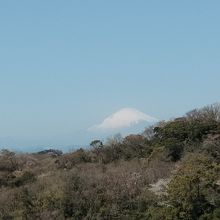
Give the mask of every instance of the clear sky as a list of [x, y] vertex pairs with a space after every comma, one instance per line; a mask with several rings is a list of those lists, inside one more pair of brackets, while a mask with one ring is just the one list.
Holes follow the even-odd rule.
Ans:
[[110, 114], [123, 108], [133, 108], [160, 119], [168, 119], [172, 117], [179, 116], [191, 109], [220, 101], [220, 1], [188, 0], [180, 1], [148, 0], [114, 0], [108, 1], [98, 0], [74, 0], [70, 1], [42, 0], [35, 1], [25, 0], [12, 0], [8, 1], [0, 1], [0, 138], [6, 140], [14, 139], [18, 141], [18, 145], [58, 145], [87, 144], [90, 137], [84, 135], [88, 128], [98, 123]]

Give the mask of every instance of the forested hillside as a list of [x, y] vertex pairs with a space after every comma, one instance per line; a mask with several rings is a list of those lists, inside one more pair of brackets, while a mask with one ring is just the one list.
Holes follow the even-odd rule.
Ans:
[[147, 129], [139, 135], [130, 135], [124, 138], [118, 135], [103, 142], [99, 140], [92, 141], [89, 149], [79, 149], [74, 152], [63, 154], [59, 151], [53, 150], [44, 151], [33, 154], [23, 154], [2, 150], [0, 156], [0, 219], [32, 219], [54, 220], [71, 219], [77, 220], [84, 219], [98, 220], [105, 219], [137, 219], [170, 220], [175, 219], [190, 220], [199, 219], [203, 220], [220, 219], [220, 107], [217, 103], [206, 107], [188, 112], [183, 117], [168, 121], [163, 121]]

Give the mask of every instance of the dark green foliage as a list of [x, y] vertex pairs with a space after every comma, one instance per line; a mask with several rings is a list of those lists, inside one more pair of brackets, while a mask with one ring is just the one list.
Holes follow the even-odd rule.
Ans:
[[[141, 135], [130, 135], [125, 138], [124, 139], [116, 137], [109, 139], [107, 143], [103, 146], [102, 142], [97, 141], [93, 141], [91, 147], [92, 145], [93, 161], [95, 161], [101, 163], [110, 163], [121, 159], [126, 160], [128, 160], [136, 158], [145, 158], [150, 155], [152, 151], [152, 147], [150, 147], [149, 142], [147, 138]], [[94, 148], [94, 144], [96, 145]], [[98, 142], [98, 147], [97, 145]]]
[[219, 136], [217, 140], [209, 140], [208, 142], [204, 143], [202, 147], [201, 146], [201, 151], [210, 156], [217, 162], [220, 163], [220, 143]]
[[184, 152], [190, 152], [197, 151], [201, 147], [201, 143], [209, 137], [220, 134], [220, 129], [219, 131], [220, 124], [219, 117], [212, 111], [219, 113], [216, 108], [214, 111], [211, 110], [217, 106], [211, 107], [206, 107], [200, 110], [189, 112], [186, 117], [178, 118], [173, 121], [168, 122], [164, 122], [155, 127], [154, 130], [155, 134], [153, 140], [151, 141], [153, 146], [164, 146], [168, 152], [167, 156], [173, 161], [178, 161], [182, 156]]
[[[217, 208], [220, 200], [220, 187], [216, 184], [220, 176], [220, 165], [211, 161], [213, 160], [203, 155], [197, 154], [196, 157], [194, 155], [190, 155], [181, 165], [177, 173], [173, 177], [169, 185], [168, 194], [168, 201], [172, 208], [175, 212], [176, 218], [181, 219], [197, 219], [206, 215], [213, 215], [214, 210]], [[211, 197], [209, 196], [211, 192]]]
[[122, 147], [123, 152], [124, 156], [123, 157], [125, 160], [135, 158], [144, 158], [150, 155], [152, 151], [152, 149], [149, 145], [149, 141], [144, 137], [140, 135], [129, 135], [123, 140]]
[[34, 174], [30, 172], [26, 172], [28, 171], [24, 172], [21, 176], [13, 178], [13, 179], [10, 183], [11, 186], [13, 186], [13, 185], [17, 187], [19, 187], [28, 183], [30, 183], [36, 180], [36, 178]]
[[[84, 203], [85, 201], [82, 201], [81, 193], [82, 195], [82, 188], [84, 187], [84, 183], [82, 181], [80, 177], [76, 176], [71, 178], [68, 183], [66, 189], [64, 196], [63, 205], [64, 213], [65, 217], [70, 217], [74, 216], [76, 218], [82, 218], [86, 213], [87, 212], [83, 213], [85, 208]], [[81, 201], [83, 202], [81, 204], [79, 201]]]
[[23, 188], [20, 195], [20, 199], [22, 212], [22, 219], [27, 220], [31, 219], [36, 218], [34, 210], [35, 206], [34, 208], [33, 199], [34, 201], [33, 195], [31, 195], [27, 188]]

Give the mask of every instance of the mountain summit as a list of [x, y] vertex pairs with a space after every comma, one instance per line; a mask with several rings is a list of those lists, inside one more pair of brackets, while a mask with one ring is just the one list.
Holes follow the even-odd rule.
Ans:
[[136, 125], [141, 122], [148, 122], [150, 123], [158, 121], [158, 119], [148, 115], [136, 109], [132, 108], [124, 108], [116, 112], [104, 119], [101, 123], [90, 128], [90, 130], [102, 130], [102, 131], [118, 129], [132, 127], [130, 126]]

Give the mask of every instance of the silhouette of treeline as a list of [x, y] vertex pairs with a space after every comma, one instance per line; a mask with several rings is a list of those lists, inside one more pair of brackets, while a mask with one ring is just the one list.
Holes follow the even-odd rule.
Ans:
[[70, 153], [63, 154], [59, 151], [52, 149], [33, 154], [18, 154], [2, 149], [0, 156], [0, 219], [56, 219], [60, 220], [65, 219], [89, 219], [93, 220], [104, 219], [132, 219], [175, 220], [179, 219], [186, 220], [203, 220], [220, 219], [220, 104], [214, 104], [187, 113], [183, 117], [168, 121], [163, 121], [146, 129], [141, 135], [130, 135], [124, 138], [119, 135], [110, 138], [104, 143], [99, 140], [92, 141], [89, 149], [80, 149]]

